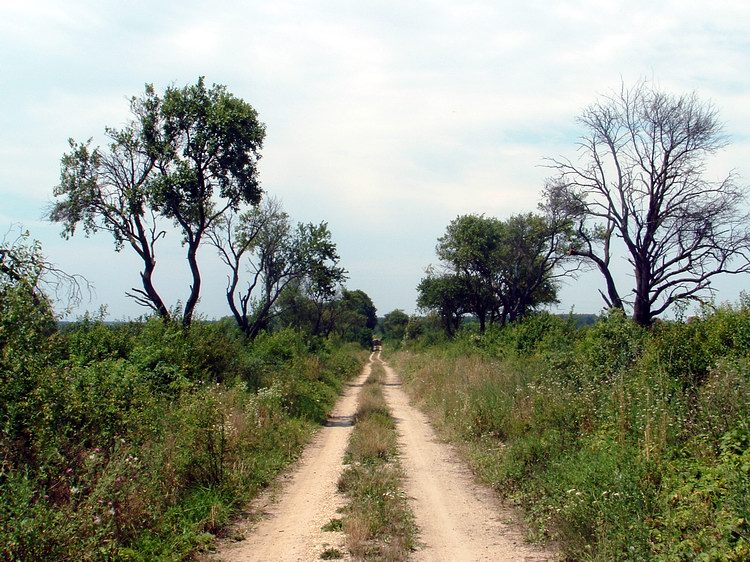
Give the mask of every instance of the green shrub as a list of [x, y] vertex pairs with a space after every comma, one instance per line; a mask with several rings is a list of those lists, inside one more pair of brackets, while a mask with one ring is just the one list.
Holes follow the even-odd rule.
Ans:
[[745, 295], [738, 306], [723, 305], [687, 322], [661, 321], [646, 331], [618, 312], [610, 312], [592, 326], [575, 332], [568, 323], [540, 315], [481, 336], [466, 330], [452, 343], [422, 354], [412, 348], [395, 358], [413, 397], [424, 405], [446, 435], [468, 444], [469, 457], [482, 478], [526, 507], [537, 537], [555, 537], [570, 559], [599, 560], [745, 560], [750, 553], [750, 470], [748, 466], [750, 435], [750, 304]]
[[309, 353], [301, 335], [290, 331], [261, 337], [257, 349], [226, 324], [195, 321], [190, 330], [158, 319], [113, 326], [87, 318], [57, 334], [53, 317], [32, 297], [0, 302], [1, 385], [0, 532], [0, 559], [121, 560], [182, 560], [208, 542], [236, 509], [298, 455], [317, 421], [323, 420], [347, 378], [357, 373], [364, 356], [352, 349], [318, 344], [319, 357]]

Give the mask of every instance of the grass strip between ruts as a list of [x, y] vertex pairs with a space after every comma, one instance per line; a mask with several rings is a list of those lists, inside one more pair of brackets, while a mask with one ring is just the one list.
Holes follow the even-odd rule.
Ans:
[[343, 523], [348, 550], [355, 559], [368, 560], [397, 561], [406, 560], [416, 544], [416, 525], [403, 488], [403, 472], [398, 460], [398, 450], [395, 424], [383, 394], [383, 382], [384, 372], [381, 362], [375, 361], [372, 365], [372, 372], [361, 391], [353, 430], [346, 453], [345, 460], [348, 464], [338, 483], [339, 490], [348, 495], [349, 503], [344, 510]]

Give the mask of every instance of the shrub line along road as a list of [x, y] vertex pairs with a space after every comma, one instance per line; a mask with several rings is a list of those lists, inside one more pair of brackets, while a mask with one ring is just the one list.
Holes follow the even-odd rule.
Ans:
[[[406, 494], [410, 498], [419, 532], [420, 549], [410, 557], [416, 562], [531, 561], [555, 560], [554, 553], [525, 544], [518, 526], [511, 522], [514, 514], [499, 503], [492, 491], [477, 484], [471, 472], [450, 446], [439, 441], [424, 415], [410, 404], [398, 376], [387, 364], [383, 363], [386, 374], [384, 394], [397, 424], [401, 462], [406, 475]], [[250, 512], [262, 515], [256, 525], [249, 521], [239, 522], [229, 534], [244, 539], [223, 541], [217, 553], [208, 559], [229, 562], [310, 562], [320, 560], [321, 553], [328, 547], [345, 552], [343, 533], [321, 531], [321, 527], [332, 519], [341, 517], [337, 510], [346, 504], [346, 498], [337, 491], [336, 484], [343, 470], [342, 458], [352, 429], [351, 422], [356, 406], [358, 393], [371, 370], [372, 363], [382, 361], [376, 351], [355, 381], [349, 385], [325, 426], [318, 433], [292, 471], [282, 478], [281, 490], [271, 491], [252, 504]]]

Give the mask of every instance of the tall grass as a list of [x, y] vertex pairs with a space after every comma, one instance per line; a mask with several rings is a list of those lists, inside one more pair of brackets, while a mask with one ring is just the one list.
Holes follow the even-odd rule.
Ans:
[[710, 311], [688, 323], [663, 323], [645, 331], [618, 314], [609, 315], [587, 330], [574, 330], [568, 323], [544, 315], [480, 338], [468, 333], [451, 344], [424, 353], [405, 351], [393, 359], [405, 377], [407, 387], [449, 437], [466, 445], [467, 454], [485, 481], [526, 508], [537, 538], [557, 539], [571, 560], [747, 560], [750, 553], [750, 306], [744, 302]]
[[0, 560], [186, 560], [196, 549], [207, 548], [235, 511], [298, 454], [317, 424], [325, 416], [344, 380], [357, 372], [365, 358], [362, 351], [323, 344], [314, 356], [300, 335], [290, 331], [260, 337], [251, 347], [230, 327], [217, 323], [195, 322], [190, 331], [158, 321], [110, 326], [89, 319], [62, 332], [51, 331], [38, 335], [38, 346], [29, 350], [1, 332], [2, 356], [0, 456]]

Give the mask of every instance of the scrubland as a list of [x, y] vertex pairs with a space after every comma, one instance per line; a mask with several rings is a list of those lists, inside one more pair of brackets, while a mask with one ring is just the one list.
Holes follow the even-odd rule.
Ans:
[[6, 302], [5, 311], [32, 311], [19, 318], [5, 313], [0, 331], [2, 345], [0, 395], [2, 426], [0, 434], [0, 560], [182, 560], [210, 544], [232, 515], [297, 456], [336, 399], [345, 379], [357, 374], [367, 355], [361, 347], [307, 339], [290, 329], [258, 337], [251, 345], [231, 324], [195, 321], [190, 329], [159, 320], [108, 325], [89, 318], [58, 331], [46, 314], [34, 315], [35, 308]]
[[467, 329], [451, 342], [424, 344], [413, 340], [388, 358], [401, 373], [412, 396], [427, 410], [443, 435], [460, 444], [477, 473], [499, 493], [523, 508], [533, 529], [531, 539], [555, 541], [570, 560], [748, 560], [750, 552], [750, 302], [745, 298], [737, 305], [708, 309], [690, 321], [660, 322], [645, 330], [616, 312], [606, 315], [591, 327], [578, 329], [571, 320], [540, 314], [481, 336]]

